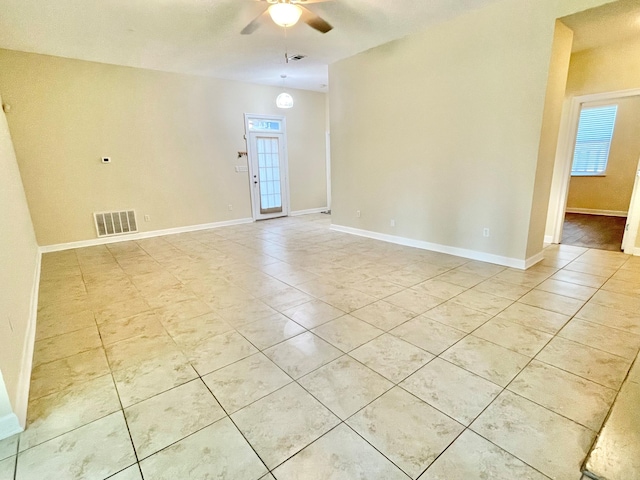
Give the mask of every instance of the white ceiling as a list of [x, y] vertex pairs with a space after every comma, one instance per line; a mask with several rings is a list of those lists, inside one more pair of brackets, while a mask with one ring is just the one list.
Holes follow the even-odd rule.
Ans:
[[287, 73], [287, 86], [326, 92], [329, 64], [459, 15], [467, 10], [483, 6], [495, 0], [339, 0], [312, 4], [307, 7], [334, 25], [334, 30], [323, 35], [302, 23], [288, 29], [288, 50], [290, 54], [306, 54], [309, 58], [284, 66], [284, 30], [268, 20], [251, 36], [240, 35], [241, 29], [266, 8], [266, 3], [255, 0], [0, 0], [0, 48], [4, 48], [127, 66], [216, 77], [240, 81], [272, 85], [282, 85], [281, 74]]
[[[324, 36], [301, 22], [288, 30], [288, 53], [309, 55], [300, 62], [284, 65], [285, 31], [266, 18], [261, 27], [250, 36], [240, 35], [241, 29], [267, 7], [266, 3], [255, 0], [0, 0], [0, 48], [4, 48], [127, 66], [208, 76], [269, 85], [282, 85], [281, 74], [287, 73], [287, 86], [325, 92], [328, 81], [328, 64], [447, 20], [475, 8], [479, 8], [496, 0], [337, 0], [307, 5], [310, 9], [324, 18], [335, 28]], [[620, 0], [615, 3], [567, 17], [563, 21], [575, 31], [574, 52], [640, 35], [640, 0]]]

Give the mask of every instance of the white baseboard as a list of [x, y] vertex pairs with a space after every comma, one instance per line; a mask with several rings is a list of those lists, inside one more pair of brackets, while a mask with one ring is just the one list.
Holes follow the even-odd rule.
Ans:
[[549, 244], [553, 243], [553, 236], [551, 235], [545, 235], [544, 238], [544, 242], [545, 244]]
[[593, 215], [611, 216], [618, 217], [627, 217], [629, 212], [625, 211], [604, 210], [598, 209], [573, 208], [572, 208], [567, 208], [565, 213], [571, 213]]
[[542, 260], [542, 252], [528, 259], [524, 260], [496, 255], [477, 251], [443, 245], [392, 235], [338, 225], [332, 224], [330, 228], [335, 231], [341, 232], [411, 247], [448, 254], [470, 259], [506, 266], [523, 270]]
[[130, 234], [119, 236], [108, 237], [65, 243], [41, 246], [39, 251], [46, 253], [99, 245], [138, 240], [166, 235], [191, 232], [203, 230], [250, 223], [254, 222], [253, 218], [243, 218], [241, 219], [188, 226]]
[[544, 259], [544, 252], [540, 252], [526, 259], [524, 263], [524, 268], [525, 270], [531, 267], [540, 262]]
[[16, 434], [21, 433], [24, 429], [20, 424], [18, 418], [15, 414], [11, 413], [0, 417], [0, 440], [11, 437]]
[[326, 212], [330, 209], [327, 207], [322, 207], [320, 208], [309, 209], [305, 210], [293, 211], [290, 212], [289, 216], [297, 216], [310, 214], [314, 214]]

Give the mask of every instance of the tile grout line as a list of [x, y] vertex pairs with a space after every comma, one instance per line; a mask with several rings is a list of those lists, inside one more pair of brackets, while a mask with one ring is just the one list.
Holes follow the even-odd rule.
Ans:
[[[364, 364], [363, 364], [356, 359], [351, 356], [350, 353], [354, 351], [356, 349], [353, 349], [348, 352], [345, 353], [339, 357], [337, 358], [341, 358], [346, 355], [353, 359], [357, 362], [361, 364], [370, 369], [372, 369], [371, 368]], [[258, 351], [255, 353], [257, 356], [258, 352], [263, 354], [264, 356], [264, 350], [280, 344], [285, 342], [290, 339], [286, 339], [276, 344], [261, 350], [261, 349], [256, 347]], [[356, 310], [358, 310], [374, 303], [381, 301], [385, 298], [388, 298], [388, 295], [387, 297], [379, 298], [374, 296], [375, 299], [376, 300]], [[226, 365], [223, 367], [218, 368], [220, 369], [213, 370], [215, 371], [219, 370], [233, 364], [241, 361], [252, 356], [251, 354], [249, 357], [244, 357], [244, 358], [232, 363], [232, 364]], [[411, 289], [417, 285], [425, 282], [420, 282], [417, 284], [413, 285], [409, 287], [402, 287], [402, 290], [399, 291], [404, 291], [410, 289]], [[384, 393], [377, 397], [368, 404], [363, 407], [359, 411], [365, 408], [372, 403], [372, 402], [376, 400], [386, 393], [385, 391]], [[448, 271], [455, 270], [455, 269], [467, 264], [471, 262], [469, 261], [467, 261], [457, 267], [450, 268]], [[307, 375], [310, 374], [320, 368], [328, 364], [324, 364], [317, 368], [317, 369], [307, 373], [303, 376], [299, 378], [302, 378]], [[475, 286], [477, 286], [477, 284], [475, 285], [470, 287], [466, 287], [466, 291], [465, 289], [461, 294], [470, 290], [474, 289]], [[305, 330], [305, 331], [300, 333], [300, 335], [308, 332], [313, 334], [313, 332], [310, 332], [310, 330], [303, 326], [302, 326]], [[466, 334], [464, 338], [465, 338], [470, 335], [476, 330], [481, 327], [479, 325], [477, 328], [472, 331]], [[508, 386], [518, 375], [515, 376], [509, 383], [506, 387], [503, 387], [503, 389], [501, 393], [508, 388]], [[549, 341], [547, 344], [557, 336], [560, 330], [557, 331]], [[492, 319], [496, 317], [497, 314], [491, 317], [486, 321], [481, 325], [483, 325]], [[381, 329], [383, 333], [379, 334], [382, 335], [389, 333], [389, 331], [384, 329]], [[122, 410], [124, 410], [119, 396], [119, 393], [116, 388], [116, 390], [117, 394], [120, 401], [121, 409]], [[397, 383], [392, 381], [392, 384], [395, 386], [391, 388], [393, 388], [400, 385], [398, 384], [402, 382], [397, 382]], [[375, 338], [368, 341], [361, 345], [364, 345], [372, 341], [373, 341], [377, 338], [379, 338], [379, 336], [375, 337]], [[421, 314], [413, 317], [405, 322], [399, 325], [401, 325], [415, 318], [423, 314]], [[234, 331], [238, 332], [243, 338], [247, 338], [245, 337], [234, 327]], [[431, 277], [428, 279], [424, 281], [427, 281], [436, 278], [440, 275], [438, 275], [435, 277]], [[283, 371], [281, 367], [273, 362], [271, 363], [273, 363], [281, 370], [286, 374], [287, 373]], [[112, 382], [113, 380], [113, 371], [110, 366], [109, 366], [112, 377]], [[196, 371], [197, 375], [198, 373], [198, 378], [203, 381], [202, 378], [202, 376]], [[450, 300], [445, 300], [438, 305], [440, 305], [447, 302], [452, 299], [448, 299]], [[575, 315], [575, 313], [573, 317], [572, 315], [567, 322], [567, 323], [573, 319]], [[135, 283], [134, 285], [138, 290], [141, 294], [142, 293]], [[535, 357], [534, 357], [527, 363], [528, 366]], [[293, 379], [293, 382], [298, 383], [298, 379]], [[346, 314], [344, 315], [350, 315], [354, 312], [350, 312]], [[359, 267], [353, 267], [352, 270], [355, 270]], [[478, 283], [482, 283], [487, 280], [485, 279]], [[250, 343], [255, 346], [254, 344], [247, 339], [246, 340]], [[277, 308], [273, 310], [275, 310], [282, 314]], [[215, 398], [216, 398], [212, 391], [210, 390], [209, 390]], [[433, 358], [440, 358], [440, 356], [438, 355]], [[561, 268], [562, 269], [557, 269], [556, 272], [557, 272], [563, 269]], [[409, 376], [414, 374], [416, 372], [412, 372]], [[346, 425], [346, 421], [341, 421], [341, 423], [345, 423]], [[277, 258], [277, 257], [273, 257], [277, 259], [277, 261], [282, 261], [278, 259]], [[318, 401], [319, 402], [319, 400], [314, 397], [313, 397], [313, 394], [312, 397]], [[512, 304], [516, 302], [517, 301], [512, 301], [511, 305]], [[366, 321], [358, 319], [359, 320], [364, 322], [367, 323]], [[375, 370], [371, 370], [373, 371], [377, 374], [379, 375]], [[293, 288], [298, 289], [294, 286], [290, 286]], [[472, 372], [470, 372], [474, 375], [478, 375]], [[259, 270], [259, 267], [254, 266], [254, 268], [258, 268]], [[425, 366], [426, 365], [432, 361], [431, 359]], [[403, 381], [407, 378], [408, 378], [408, 376], [402, 380]], [[171, 388], [177, 388], [177, 386], [175, 386]], [[378, 277], [370, 277], [373, 278], [380, 278]], [[446, 352], [446, 350], [442, 352], [441, 353], [441, 354], [445, 352]], [[230, 415], [227, 414], [227, 415], [230, 419]], [[344, 287], [347, 288], [353, 288], [351, 287]], [[365, 293], [366, 295], [366, 291], [361, 293]], [[290, 385], [290, 383], [287, 383], [287, 385]], [[303, 389], [305, 388], [303, 387], [299, 384]], [[552, 274], [551, 276], [555, 275], [556, 274]], [[524, 370], [525, 367], [520, 371]], [[470, 427], [466, 427], [465, 430], [468, 428]], [[294, 457], [297, 453], [293, 455]], [[226, 414], [226, 410], [222, 409], [225, 411]], [[499, 274], [496, 274], [493, 276], [497, 275]], [[573, 297], [569, 297], [567, 298], [571, 298]], [[328, 323], [330, 322], [326, 322], [324, 323]], [[182, 350], [179, 348], [178, 346], [179, 350]], [[260, 398], [264, 398], [266, 397], [262, 397]], [[319, 403], [321, 404], [323, 403], [321, 402]], [[488, 406], [484, 409], [488, 408]], [[359, 435], [357, 432], [355, 433]], [[303, 449], [305, 448], [307, 447], [303, 447]], [[134, 452], [135, 454], [135, 450], [134, 448]], [[286, 248], [286, 245], [285, 247], [282, 248]], [[166, 271], [166, 269], [164, 266], [163, 269], [164, 267]], [[286, 282], [282, 282], [285, 283], [286, 285]], [[263, 300], [258, 299], [261, 301]], [[434, 307], [431, 308], [435, 308], [435, 305]], [[459, 341], [462, 340], [461, 338]], [[280, 388], [284, 388], [284, 385], [283, 387]], [[170, 337], [172, 336], [170, 335], [169, 335]], [[542, 350], [541, 348], [540, 352]], [[333, 360], [334, 361], [338, 359]], [[478, 417], [480, 415], [479, 413]], [[477, 415], [476, 418], [478, 418]], [[249, 443], [248, 440], [247, 443]], [[454, 442], [450, 443], [453, 444], [453, 443]], [[251, 446], [252, 448], [254, 447], [252, 446]], [[583, 254], [585, 253], [584, 251]], [[583, 272], [578, 272], [581, 273]], [[265, 274], [268, 275], [270, 274]], [[238, 287], [241, 288], [243, 287]], [[552, 293], [554, 292], [549, 292]], [[144, 298], [144, 293], [143, 296]], [[456, 297], [451, 297], [454, 298]], [[255, 320], [258, 321], [260, 320]], [[332, 321], [334, 320], [329, 320]], [[253, 322], [248, 322], [251, 323]], [[295, 337], [290, 337], [293, 338]], [[489, 342], [492, 343], [494, 342]], [[355, 347], [358, 348], [360, 347]], [[504, 348], [506, 347], [501, 347]], [[544, 346], [543, 349], [545, 348]], [[434, 408], [436, 407], [431, 407]], [[130, 436], [130, 431], [129, 434]], [[250, 265], [249, 263], [248, 265]], [[441, 275], [443, 274], [439, 274]], [[274, 276], [273, 278], [275, 278]], [[548, 276], [547, 278], [549, 278]], [[276, 280], [278, 280], [277, 278]], [[393, 283], [392, 281], [391, 283]], [[357, 290], [356, 288], [355, 290]], [[318, 298], [317, 296], [316, 298]], [[341, 318], [340, 316], [339, 318]], [[392, 333], [391, 335], [393, 335]], [[577, 343], [579, 343], [578, 341]], [[418, 348], [420, 348], [419, 346]], [[423, 350], [422, 348], [421, 350]], [[330, 361], [329, 363], [331, 363]], [[422, 368], [421, 366], [420, 368]], [[555, 368], [557, 368], [556, 366]], [[210, 373], [212, 373], [211, 371]], [[402, 388], [401, 386], [400, 388]], [[309, 391], [308, 393], [310, 393]], [[257, 399], [256, 401], [258, 401]], [[491, 403], [493, 403], [492, 401]], [[545, 408], [544, 406], [543, 408]], [[321, 438], [320, 436], [319, 438]], [[375, 448], [374, 446], [373, 448]], [[586, 305], [586, 302], [585, 303]], [[565, 324], [566, 326], [566, 323]], [[455, 346], [455, 343], [454, 344]], [[205, 384], [206, 386], [206, 383]], [[208, 386], [207, 387], [208, 389]], [[306, 392], [306, 389], [305, 390]], [[497, 396], [496, 397], [497, 399]], [[217, 399], [216, 400], [217, 402]], [[326, 409], [326, 406], [325, 407]], [[484, 410], [483, 411], [484, 413]], [[481, 413], [482, 415], [482, 412]], [[126, 417], [125, 418], [126, 420]], [[237, 426], [236, 427], [237, 429]], [[441, 453], [442, 455], [442, 452]], [[137, 457], [137, 454], [136, 455]], [[384, 454], [383, 455], [384, 457]], [[139, 462], [138, 463], [139, 465]]]
[[[576, 421], [555, 412], [542, 405], [538, 404], [538, 403], [520, 395], [515, 392], [508, 390], [509, 385], [513, 382], [528, 365], [536, 359], [537, 355], [536, 356], [532, 357], [525, 367], [522, 368], [519, 373], [514, 376], [513, 378], [492, 401], [476, 416], [473, 422], [471, 422], [467, 428], [489, 441], [492, 440], [487, 439], [482, 435], [474, 430], [471, 429], [471, 425], [495, 402], [501, 394], [502, 395], [505, 391], [507, 391], [535, 404], [542, 408], [555, 414], [559, 415], [563, 417], [584, 428], [586, 428], [590, 431], [595, 433], [594, 438], [594, 442], [598, 432], [595, 432], [591, 429], [580, 424]], [[574, 315], [570, 317], [564, 325], [558, 331], [546, 344], [545, 346], [549, 344], [552, 340], [556, 338], [557, 334], [558, 333], [575, 317], [575, 313]], [[512, 455], [525, 463], [524, 461], [512, 453], [508, 452]], [[613, 401], [609, 409], [609, 413], [613, 405]], [[616, 398], [619, 393], [620, 388], [617, 391]], [[546, 347], [544, 347], [537, 353], [539, 353]], [[558, 368], [553, 365], [550, 365], [556, 368]], [[585, 304], [589, 301], [587, 300], [584, 304]], [[500, 448], [502, 447], [497, 446]], [[595, 296], [595, 291], [594, 294]], [[545, 363], [547, 362], [542, 362]], [[572, 372], [567, 372], [570, 373]]]

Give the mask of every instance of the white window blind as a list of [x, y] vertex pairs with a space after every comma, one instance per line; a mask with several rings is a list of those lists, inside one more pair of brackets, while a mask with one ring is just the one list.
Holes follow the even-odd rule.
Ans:
[[583, 108], [580, 115], [571, 175], [578, 176], [601, 175], [605, 173], [607, 165], [617, 112], [617, 105], [610, 105], [601, 107]]

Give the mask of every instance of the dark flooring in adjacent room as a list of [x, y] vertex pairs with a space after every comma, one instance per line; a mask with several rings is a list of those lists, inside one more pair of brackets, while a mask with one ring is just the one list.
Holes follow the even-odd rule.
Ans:
[[617, 217], [597, 215], [591, 215], [571, 213], [566, 213], [563, 230], [562, 244], [612, 251], [620, 251], [626, 221], [626, 217]]

